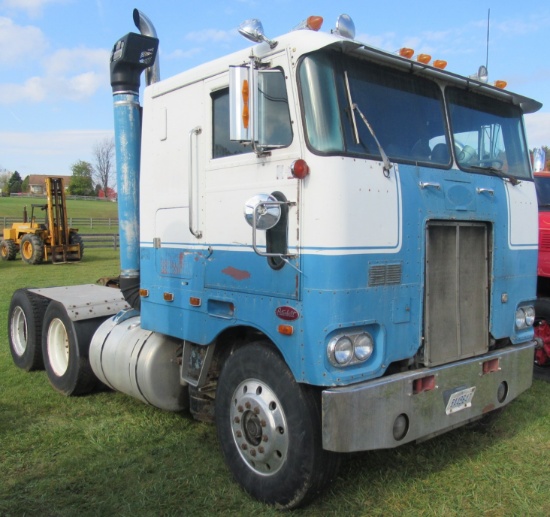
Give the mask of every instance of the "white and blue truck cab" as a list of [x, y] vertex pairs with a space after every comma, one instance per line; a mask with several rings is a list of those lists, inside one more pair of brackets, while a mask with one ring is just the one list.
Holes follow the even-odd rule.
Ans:
[[[223, 455], [238, 484], [259, 500], [288, 509], [310, 501], [335, 477], [341, 453], [387, 448], [426, 439], [481, 418], [507, 405], [532, 384], [533, 332], [537, 260], [537, 203], [522, 115], [539, 110], [540, 103], [485, 82], [482, 77], [466, 77], [444, 70], [445, 63], [405, 48], [395, 55], [355, 41], [353, 20], [344, 14], [330, 33], [318, 31], [323, 19], [312, 16], [291, 32], [273, 40], [266, 37], [259, 20], [247, 20], [240, 29], [253, 46], [160, 81], [155, 28], [145, 15], [135, 10], [134, 19], [142, 34], [129, 33], [115, 44], [111, 59], [121, 240], [120, 289], [86, 286], [16, 291], [10, 309], [10, 344], [15, 363], [28, 370], [44, 363], [53, 387], [68, 395], [89, 391], [97, 381], [166, 410], [189, 410], [196, 418], [215, 421]], [[140, 106], [140, 75], [144, 69], [148, 79]]]

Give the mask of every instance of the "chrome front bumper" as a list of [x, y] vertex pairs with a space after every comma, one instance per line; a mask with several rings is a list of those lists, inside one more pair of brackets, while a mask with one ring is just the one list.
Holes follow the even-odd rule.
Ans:
[[[487, 412], [506, 405], [531, 386], [533, 373], [534, 341], [516, 346], [511, 346], [477, 357], [441, 366], [401, 373], [351, 386], [324, 389], [322, 396], [323, 420], [323, 447], [330, 451], [345, 452], [391, 448], [416, 440], [426, 439], [475, 420]], [[475, 392], [470, 406], [450, 413], [448, 409], [449, 399], [455, 392], [475, 387]], [[406, 435], [397, 441], [394, 437], [394, 424], [399, 415], [404, 415], [408, 425]], [[497, 394], [501, 383], [506, 383], [507, 393], [503, 401], [499, 402]], [[427, 379], [424, 385], [419, 379]]]

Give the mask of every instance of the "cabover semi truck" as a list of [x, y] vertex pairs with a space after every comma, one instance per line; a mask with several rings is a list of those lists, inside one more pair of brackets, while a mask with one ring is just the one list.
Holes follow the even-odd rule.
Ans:
[[[52, 386], [67, 396], [91, 391], [96, 381], [166, 410], [189, 411], [197, 419], [215, 421], [223, 458], [239, 484], [256, 499], [287, 509], [307, 503], [334, 479], [342, 453], [389, 448], [432, 437], [480, 419], [506, 406], [532, 384], [537, 255], [537, 203], [522, 115], [539, 110], [540, 103], [483, 81], [446, 71], [444, 62], [406, 48], [392, 54], [356, 41], [353, 20], [344, 14], [330, 32], [320, 31], [322, 17], [310, 17], [291, 32], [270, 40], [258, 20], [248, 20], [239, 29], [252, 43], [243, 50], [160, 81], [157, 33], [148, 17], [135, 10], [133, 18], [140, 31], [128, 34], [115, 43], [111, 58], [121, 240], [120, 289], [95, 285], [18, 290], [13, 297], [9, 318], [10, 343], [15, 362], [26, 370], [44, 365]], [[139, 89], [142, 70], [147, 78], [141, 107]]]

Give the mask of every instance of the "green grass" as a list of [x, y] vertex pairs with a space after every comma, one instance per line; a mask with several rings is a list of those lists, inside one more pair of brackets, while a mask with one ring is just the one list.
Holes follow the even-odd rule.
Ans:
[[[118, 218], [117, 203], [107, 201], [91, 200], [72, 200], [68, 199], [66, 202], [67, 206], [67, 213], [69, 217]], [[23, 217], [23, 211], [25, 205], [26, 207], [30, 216], [31, 204], [39, 204], [46, 203], [46, 198], [0, 197], [0, 217]]]
[[[111, 250], [89, 250], [82, 262], [63, 265], [29, 266], [20, 262], [0, 262], [0, 279], [3, 295], [0, 299], [0, 515], [91, 516], [249, 515], [272, 516], [281, 514], [251, 499], [233, 482], [220, 454], [214, 426], [195, 422], [188, 414], [172, 414], [147, 406], [124, 395], [105, 391], [82, 397], [66, 398], [53, 391], [44, 372], [25, 373], [12, 364], [7, 341], [7, 312], [11, 293], [19, 287], [75, 284], [93, 282], [99, 277], [118, 274], [118, 256]], [[535, 381], [532, 388], [518, 399], [486, 430], [460, 429], [419, 445], [407, 445], [394, 450], [370, 452], [346, 456], [338, 478], [322, 497], [304, 509], [293, 513], [300, 516], [501, 516], [550, 516], [550, 383]]]

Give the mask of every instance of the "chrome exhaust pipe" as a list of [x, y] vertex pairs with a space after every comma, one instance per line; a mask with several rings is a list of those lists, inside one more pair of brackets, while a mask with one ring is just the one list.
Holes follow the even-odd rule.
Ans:
[[[133, 14], [133, 19], [136, 26], [142, 35], [152, 37], [158, 39], [156, 30], [150, 19], [143, 13], [137, 9], [134, 9]], [[145, 78], [147, 86], [160, 81], [160, 72], [158, 53], [152, 65], [145, 70]]]

